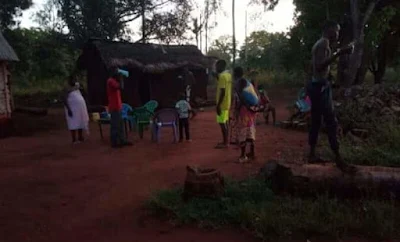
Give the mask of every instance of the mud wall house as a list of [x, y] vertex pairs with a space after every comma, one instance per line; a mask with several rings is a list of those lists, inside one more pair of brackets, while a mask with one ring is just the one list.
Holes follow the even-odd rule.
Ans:
[[9, 72], [8, 67], [9, 62], [18, 61], [19, 60], [16, 54], [4, 37], [0, 31], [0, 138], [4, 137], [9, 135], [11, 131], [11, 120], [13, 108], [13, 101], [10, 84], [11, 77], [11, 73]]
[[127, 103], [134, 107], [140, 106], [150, 100], [155, 100], [159, 102], [160, 107], [169, 107], [175, 103], [183, 89], [183, 81], [177, 77], [181, 74], [182, 68], [186, 66], [192, 71], [195, 77], [196, 81], [192, 88], [192, 98], [199, 97], [203, 99], [207, 99], [207, 87], [208, 79], [207, 70], [208, 60], [196, 46], [188, 45], [166, 45], [120, 42], [95, 39], [90, 39], [83, 48], [82, 53], [77, 62], [79, 69], [86, 71], [87, 79], [88, 99], [90, 105], [107, 105], [106, 84], [110, 72], [115, 66], [130, 71], [130, 76], [124, 82], [125, 87], [122, 93], [123, 102]]

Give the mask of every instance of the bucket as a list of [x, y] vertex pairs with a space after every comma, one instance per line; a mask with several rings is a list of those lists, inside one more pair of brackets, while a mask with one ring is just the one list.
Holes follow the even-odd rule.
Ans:
[[100, 119], [100, 113], [96, 112], [97, 113], [92, 113], [91, 116], [92, 121], [96, 122], [97, 121]]

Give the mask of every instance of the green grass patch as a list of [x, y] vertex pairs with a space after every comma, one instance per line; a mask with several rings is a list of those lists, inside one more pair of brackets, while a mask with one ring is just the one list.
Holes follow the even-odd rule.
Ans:
[[240, 227], [252, 232], [256, 236], [262, 239], [266, 239], [272, 236], [284, 237], [301, 236], [339, 236], [354, 235], [375, 238], [398, 238], [400, 234], [400, 208], [392, 202], [374, 201], [366, 201], [358, 202], [342, 201], [325, 197], [320, 197], [316, 199], [303, 199], [291, 197], [283, 197], [275, 196], [266, 182], [258, 178], [251, 178], [244, 181], [228, 181], [226, 185], [226, 191], [223, 197], [218, 200], [195, 198], [186, 204], [181, 199], [182, 189], [169, 190], [158, 192], [147, 204], [149, 209], [159, 216], [168, 216], [175, 224], [197, 224], [203, 228], [218, 228], [224, 226], [231, 226]]
[[[357, 141], [350, 137], [346, 137], [341, 140], [341, 152], [344, 159], [348, 162], [356, 165], [379, 166], [400, 167], [400, 125], [392, 124], [382, 124], [372, 131], [371, 130], [371, 135], [365, 140], [358, 139]], [[321, 143], [323, 147], [323, 151], [322, 152], [331, 158], [333, 158], [332, 151], [331, 153], [327, 139], [323, 139]]]

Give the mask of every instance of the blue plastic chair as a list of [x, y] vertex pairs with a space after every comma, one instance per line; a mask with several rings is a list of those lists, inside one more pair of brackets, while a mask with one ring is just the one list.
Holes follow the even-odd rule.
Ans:
[[128, 114], [132, 113], [133, 109], [131, 106], [125, 103], [123, 103], [122, 106], [122, 112], [121, 110], [122, 117], [124, 120], [124, 121], [129, 123], [129, 127], [131, 131], [134, 126], [135, 122], [134, 116]]
[[152, 137], [157, 141], [157, 144], [160, 140], [161, 132], [160, 132], [162, 127], [171, 127], [173, 131], [173, 140], [175, 144], [177, 141], [177, 128], [179, 120], [179, 116], [177, 111], [174, 109], [169, 108], [167, 109], [163, 109], [157, 112], [154, 117], [153, 122], [152, 129], [153, 133]]

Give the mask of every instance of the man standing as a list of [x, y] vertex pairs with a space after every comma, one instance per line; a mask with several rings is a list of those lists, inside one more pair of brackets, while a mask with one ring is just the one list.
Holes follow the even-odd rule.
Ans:
[[222, 60], [218, 60], [216, 64], [216, 70], [218, 75], [217, 78], [216, 107], [217, 118], [217, 122], [220, 126], [222, 132], [223, 142], [218, 144], [215, 148], [219, 149], [223, 149], [228, 147], [228, 130], [229, 112], [231, 104], [232, 92], [232, 78], [230, 73], [226, 69], [226, 61]]
[[186, 101], [188, 102], [192, 101], [190, 100], [191, 94], [191, 89], [192, 87], [195, 83], [195, 78], [193, 74], [189, 69], [187, 66], [185, 66], [183, 72], [184, 85], [185, 87]]
[[323, 35], [315, 44], [312, 49], [312, 59], [313, 75], [312, 79], [307, 86], [307, 91], [312, 103], [311, 112], [311, 128], [309, 134], [310, 155], [308, 160], [311, 162], [317, 162], [321, 160], [316, 155], [316, 147], [322, 119], [324, 120], [328, 133], [329, 142], [332, 150], [335, 154], [335, 161], [338, 168], [345, 172], [354, 172], [355, 168], [346, 164], [343, 160], [339, 152], [339, 146], [336, 134], [337, 128], [337, 120], [334, 113], [332, 95], [331, 84], [329, 80], [331, 63], [337, 59], [341, 54], [348, 54], [352, 52], [354, 46], [348, 46], [332, 54], [330, 45], [337, 42], [339, 36], [340, 26], [336, 22], [328, 21], [325, 25]]
[[111, 116], [110, 125], [110, 132], [111, 144], [113, 148], [120, 148], [124, 146], [129, 146], [133, 144], [126, 140], [124, 126], [124, 121], [121, 114], [122, 108], [121, 90], [123, 89], [123, 78], [129, 76], [129, 72], [118, 69], [116, 69], [111, 77], [107, 81], [108, 110]]

